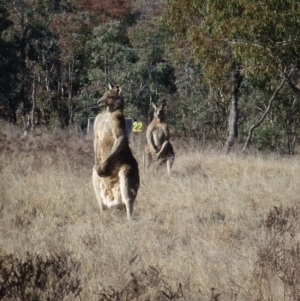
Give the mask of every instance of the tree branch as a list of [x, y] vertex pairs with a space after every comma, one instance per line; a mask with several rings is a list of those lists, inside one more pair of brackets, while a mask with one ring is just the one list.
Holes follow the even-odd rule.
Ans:
[[290, 75], [284, 74], [286, 73], [282, 71], [283, 77], [284, 75], [285, 80], [293, 92], [298, 96], [300, 96], [300, 89], [295, 86], [292, 82], [290, 78]]
[[[253, 134], [254, 129], [255, 129], [260, 126], [265, 119], [272, 106], [272, 102], [273, 103], [276, 96], [281, 89], [286, 80], [286, 76], [285, 75], [281, 82], [277, 88], [274, 92], [272, 96], [269, 101], [268, 105], [264, 113], [261, 117], [257, 123], [253, 124], [249, 130], [248, 135], [246, 141], [242, 150], [242, 152], [246, 152], [245, 151], [248, 146]], [[292, 69], [288, 75], [288, 77], [291, 76], [294, 71], [296, 67], [296, 64]]]

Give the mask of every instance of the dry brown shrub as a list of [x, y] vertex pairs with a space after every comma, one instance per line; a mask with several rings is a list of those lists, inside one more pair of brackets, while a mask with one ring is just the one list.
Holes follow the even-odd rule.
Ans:
[[282, 300], [300, 300], [300, 237], [299, 233], [300, 223], [300, 219], [299, 204], [292, 207], [275, 206], [270, 210], [264, 223], [266, 234], [264, 243], [258, 253], [258, 259], [256, 265], [255, 277], [258, 285], [261, 298], [264, 299], [269, 298], [274, 299], [281, 295]]
[[184, 300], [181, 284], [179, 282], [177, 289], [175, 290], [169, 285], [167, 281], [162, 278], [160, 272], [154, 266], [149, 266], [146, 270], [140, 271], [137, 275], [131, 274], [131, 280], [120, 290], [116, 290], [112, 287], [107, 288], [103, 288], [99, 296], [99, 301], [112, 301], [117, 300], [124, 301], [139, 300], [143, 301], [150, 300], [164, 301], [171, 300]]
[[0, 296], [1, 300], [20, 300], [24, 301], [47, 300], [63, 300], [70, 295], [74, 298], [79, 295], [81, 290], [78, 272], [79, 272], [79, 263], [73, 260], [71, 254], [66, 253], [61, 255], [53, 255], [43, 258], [39, 255], [33, 255], [27, 254], [25, 259], [21, 259], [11, 254], [0, 256]]

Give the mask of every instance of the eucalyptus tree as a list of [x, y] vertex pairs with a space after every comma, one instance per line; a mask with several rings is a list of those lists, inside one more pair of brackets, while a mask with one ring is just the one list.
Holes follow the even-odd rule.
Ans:
[[[265, 82], [261, 79], [247, 81], [248, 89], [243, 93], [247, 93], [247, 97], [241, 97], [241, 119], [240, 134], [244, 136], [245, 142], [249, 134], [249, 128], [254, 134], [251, 140], [251, 149], [255, 148], [259, 150], [268, 151], [273, 151], [282, 154], [294, 154], [297, 148], [297, 143], [300, 132], [299, 123], [300, 125], [300, 118], [299, 114], [300, 104], [299, 99], [290, 88], [287, 83], [283, 84], [280, 91], [278, 91], [278, 83], [275, 78], [272, 85]], [[296, 79], [298, 73], [294, 72], [295, 74], [294, 78]], [[273, 96], [277, 90], [276, 98]], [[272, 101], [271, 106], [269, 101]], [[263, 122], [261, 117], [264, 117]], [[256, 125], [260, 122], [259, 126]]]
[[[262, 2], [257, 0], [232, 0], [226, 1], [216, 0], [212, 1], [208, 0], [166, 0], [166, 14], [165, 19], [167, 26], [179, 35], [184, 36], [191, 45], [195, 57], [200, 61], [203, 75], [202, 79], [211, 85], [223, 95], [226, 101], [231, 101], [231, 106], [229, 122], [229, 134], [225, 146], [225, 151], [228, 152], [237, 136], [239, 91], [244, 80], [248, 80], [248, 75], [264, 79], [268, 84], [273, 86], [273, 95], [269, 100], [266, 110], [260, 118], [262, 122], [271, 108], [273, 102], [283, 85], [283, 81], [292, 76], [299, 58], [300, 42], [299, 38], [300, 30], [299, 24], [300, 18], [299, 2], [295, 0], [267, 0]], [[249, 131], [248, 144], [253, 134]]]
[[[28, 121], [24, 126], [33, 125], [33, 120], [36, 103], [37, 89], [41, 93], [45, 86], [43, 85], [48, 82], [46, 68], [49, 55], [48, 51], [53, 45], [53, 35], [48, 31], [49, 19], [49, 14], [53, 12], [53, 8], [49, 3], [50, 7], [46, 5], [48, 1], [28, 0], [14, 0], [12, 1], [5, 1], [5, 6], [10, 15], [10, 18], [13, 23], [6, 35], [6, 41], [12, 45], [10, 55], [13, 51], [14, 59], [10, 62], [10, 67], [15, 70], [14, 83], [14, 94], [7, 95], [9, 102], [13, 104], [12, 109], [14, 116], [17, 109], [21, 109], [23, 117], [23, 121]], [[31, 116], [27, 113], [32, 112]], [[21, 108], [18, 108], [21, 102]]]
[[13, 25], [7, 34], [7, 41], [15, 45], [14, 49], [15, 51], [16, 59], [18, 62], [18, 69], [16, 74], [15, 83], [16, 94], [12, 97], [17, 99], [22, 103], [23, 109], [23, 113], [24, 117], [30, 106], [29, 95], [30, 93], [27, 88], [28, 86], [28, 68], [27, 64], [28, 60], [28, 52], [30, 43], [30, 35], [33, 23], [33, 15], [31, 10], [32, 8], [29, 2], [25, 0], [14, 0], [6, 3], [6, 7], [10, 14], [10, 17], [13, 23]]
[[175, 76], [174, 69], [172, 65], [168, 60], [166, 53], [167, 47], [166, 48], [167, 37], [169, 33], [163, 26], [161, 17], [154, 17], [137, 20], [137, 23], [128, 30], [131, 44], [137, 55], [138, 59], [134, 67], [131, 83], [135, 92], [135, 100], [137, 105], [144, 116], [146, 116], [152, 101], [167, 101], [172, 106], [170, 102], [172, 99], [171, 95], [176, 91]]
[[[14, 86], [13, 93], [7, 93], [6, 98], [10, 106], [10, 111], [12, 115], [12, 120], [16, 123], [16, 112], [21, 102], [23, 121], [27, 120], [27, 126], [30, 122], [33, 126], [33, 120], [35, 107], [37, 86], [41, 84], [43, 76], [42, 72], [43, 68], [43, 61], [45, 50], [45, 42], [48, 38], [49, 31], [47, 30], [48, 20], [45, 8], [41, 6], [39, 1], [33, 0], [14, 0], [12, 1], [5, 1], [5, 6], [9, 13], [13, 24], [5, 34], [6, 42], [10, 44], [10, 51], [6, 53], [6, 59], [13, 56], [10, 60], [10, 69], [15, 71], [11, 83]], [[31, 117], [27, 114], [31, 110], [32, 112]]]
[[51, 15], [50, 27], [51, 31], [55, 36], [57, 40], [57, 56], [55, 57], [53, 66], [55, 71], [52, 75], [52, 80], [56, 89], [56, 98], [55, 96], [56, 108], [61, 123], [65, 125], [72, 125], [74, 120], [74, 115], [80, 106], [75, 96], [79, 92], [81, 85], [81, 76], [84, 71], [84, 51], [86, 42], [90, 39], [92, 29], [90, 25], [90, 19], [88, 14], [84, 12], [66, 12], [65, 11]]
[[[156, 11], [154, 3], [159, 1], [105, 1], [100, 3], [90, 0], [86, 1], [80, 0], [86, 8], [88, 3], [92, 4], [91, 9], [95, 11], [101, 18], [102, 22], [93, 29], [93, 36], [87, 44], [86, 51], [86, 57], [89, 57], [88, 70], [89, 85], [85, 90], [94, 99], [98, 96], [99, 88], [106, 87], [107, 82], [118, 82], [122, 84], [122, 91], [126, 97], [127, 103], [125, 114], [137, 119], [145, 119], [148, 113], [150, 100], [154, 100], [160, 96], [167, 96], [174, 87], [174, 80], [173, 67], [164, 59], [165, 44], [165, 35], [161, 21], [158, 22], [158, 18], [152, 19], [153, 15]], [[104, 19], [102, 18], [104, 12], [103, 8], [109, 4], [109, 8]], [[116, 3], [123, 2], [119, 7], [119, 11], [115, 9]]]
[[133, 66], [137, 60], [137, 56], [129, 41], [127, 33], [127, 25], [121, 21], [111, 20], [108, 22], [99, 24], [99, 25], [93, 28], [93, 33], [90, 40], [86, 44], [85, 51], [86, 63], [88, 83], [82, 91], [82, 99], [87, 97], [84, 95], [89, 95], [90, 103], [90, 107], [95, 106], [97, 98], [98, 98], [109, 82], [114, 83], [120, 83], [122, 86], [122, 92], [126, 97], [126, 114], [136, 115], [132, 117], [137, 117], [137, 113], [132, 105], [132, 98], [131, 79]]
[[94, 13], [98, 20], [101, 20], [101, 22], [108, 22], [115, 19], [116, 20], [123, 20], [127, 18], [127, 17], [131, 15], [130, 8], [130, 0], [100, 0], [102, 1], [96, 0], [78, 0], [76, 1], [86, 9], [86, 10], [91, 11]]

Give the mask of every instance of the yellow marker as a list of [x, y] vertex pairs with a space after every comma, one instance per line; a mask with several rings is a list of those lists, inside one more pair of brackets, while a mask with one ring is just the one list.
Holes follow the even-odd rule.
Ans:
[[141, 132], [142, 130], [142, 122], [134, 122], [133, 125], [133, 132]]

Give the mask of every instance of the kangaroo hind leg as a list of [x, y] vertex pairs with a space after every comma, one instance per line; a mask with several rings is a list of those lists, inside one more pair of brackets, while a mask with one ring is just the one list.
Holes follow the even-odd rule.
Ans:
[[133, 205], [137, 194], [138, 186], [138, 179], [133, 175], [132, 177], [131, 173], [125, 170], [121, 170], [119, 173], [120, 185], [120, 190], [122, 198], [122, 202], [124, 203], [126, 207], [127, 217], [128, 220], [131, 220], [133, 213]]
[[93, 186], [96, 197], [101, 211], [102, 212], [105, 208], [101, 194], [100, 181], [100, 177], [99, 177], [97, 172], [95, 168], [93, 169], [92, 178]]
[[167, 171], [170, 176], [171, 173], [171, 169], [173, 165], [174, 161], [174, 155], [169, 155], [167, 158]]

